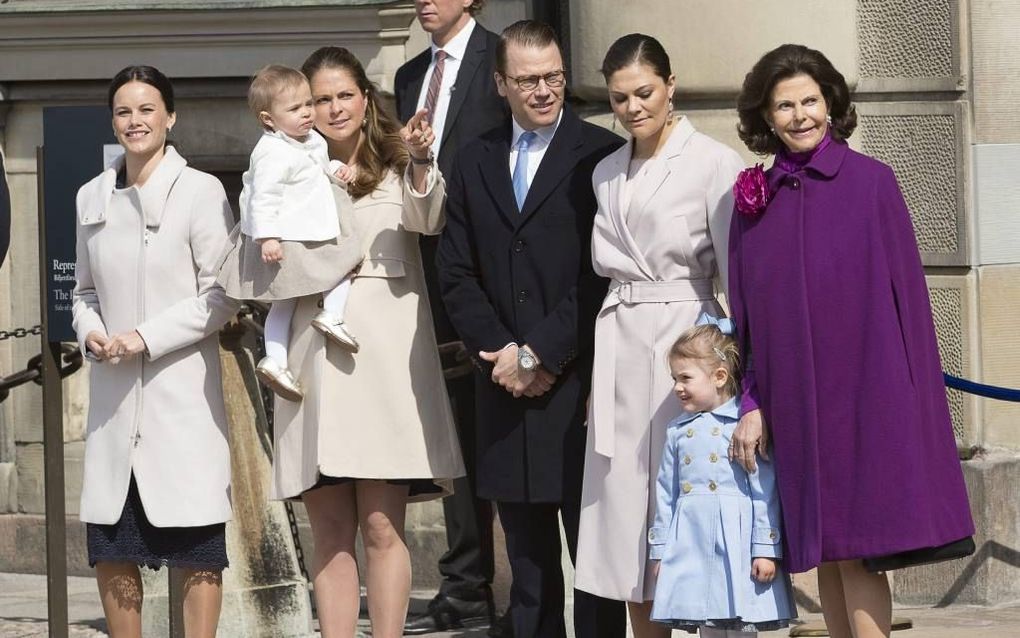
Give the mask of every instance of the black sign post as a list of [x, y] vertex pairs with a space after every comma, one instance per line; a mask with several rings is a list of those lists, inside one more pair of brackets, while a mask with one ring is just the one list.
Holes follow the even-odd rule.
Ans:
[[6, 175], [4, 167], [3, 157], [0, 155], [0, 266], [2, 266], [8, 251], [10, 240], [11, 215], [9, 194], [6, 179]]
[[66, 536], [63, 433], [63, 407], [61, 377], [61, 342], [77, 340], [72, 326], [71, 297], [75, 282], [76, 208], [75, 197], [80, 186], [104, 170], [104, 145], [114, 144], [109, 110], [104, 107], [47, 107], [43, 112], [44, 147], [37, 150], [40, 276], [41, 280], [43, 423], [49, 637], [68, 638]]

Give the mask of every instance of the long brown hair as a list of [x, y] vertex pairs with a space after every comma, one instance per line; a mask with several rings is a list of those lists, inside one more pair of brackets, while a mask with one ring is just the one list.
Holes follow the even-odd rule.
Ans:
[[357, 179], [349, 187], [349, 193], [354, 198], [360, 198], [374, 191], [389, 171], [403, 173], [409, 161], [409, 155], [399, 133], [401, 126], [393, 117], [384, 110], [380, 102], [378, 89], [368, 78], [360, 61], [346, 47], [326, 46], [312, 52], [300, 69], [311, 82], [315, 74], [324, 69], [341, 69], [348, 72], [367, 99], [367, 104], [364, 119], [364, 140], [352, 161], [358, 166]]

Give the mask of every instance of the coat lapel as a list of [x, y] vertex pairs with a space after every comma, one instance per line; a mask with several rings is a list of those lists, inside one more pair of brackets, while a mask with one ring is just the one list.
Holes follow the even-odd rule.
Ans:
[[581, 155], [577, 151], [583, 144], [581, 133], [581, 120], [565, 105], [562, 117], [551, 142], [542, 159], [541, 163], [527, 194], [520, 216], [520, 223], [525, 222], [539, 207], [565, 177], [571, 173]]
[[405, 95], [401, 102], [403, 107], [402, 112], [398, 114], [401, 122], [407, 122], [414, 114], [428, 68], [431, 61], [431, 46], [411, 61], [413, 66], [409, 73], [409, 82], [405, 88]]
[[517, 207], [512, 185], [512, 179], [509, 167], [511, 129], [508, 124], [503, 135], [496, 139], [488, 142], [484, 163], [481, 167], [481, 173], [492, 198], [500, 211], [513, 226], [518, 224], [520, 216]]
[[440, 153], [444, 152], [443, 148], [448, 141], [455, 122], [464, 104], [474, 76], [485, 58], [487, 47], [485, 32], [481, 25], [476, 25], [473, 30], [456, 78], [452, 88], [440, 144]]
[[629, 162], [633, 152], [633, 141], [628, 139], [628, 143], [613, 153], [612, 157], [614, 161], [613, 176], [609, 181], [608, 204], [608, 213], [614, 228], [626, 253], [630, 256], [644, 275], [650, 279], [654, 278], [642, 252], [633, 237], [625, 217], [629, 203], [624, 201], [623, 187], [628, 173]]
[[693, 135], [695, 131], [687, 118], [683, 117], [678, 123], [658, 155], [649, 160], [647, 169], [643, 178], [636, 184], [636, 188], [632, 190], [632, 198], [627, 216], [629, 228], [636, 229], [645, 210], [658, 191], [670, 176], [672, 159], [680, 155]]

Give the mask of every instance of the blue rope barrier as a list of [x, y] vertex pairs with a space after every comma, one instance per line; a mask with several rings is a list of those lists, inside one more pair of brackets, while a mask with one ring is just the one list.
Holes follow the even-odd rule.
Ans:
[[1001, 387], [983, 384], [954, 376], [944, 372], [945, 385], [950, 388], [985, 397], [1005, 401], [1016, 402], [1020, 402], [1020, 390]]

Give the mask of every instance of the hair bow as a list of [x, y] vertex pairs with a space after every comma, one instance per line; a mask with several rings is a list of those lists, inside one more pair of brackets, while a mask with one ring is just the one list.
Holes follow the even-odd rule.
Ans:
[[733, 336], [734, 332], [734, 325], [732, 320], [726, 317], [718, 318], [704, 311], [698, 318], [695, 325], [714, 325], [724, 334]]

